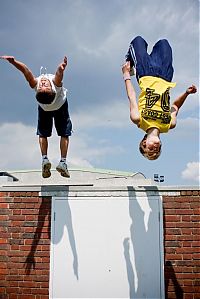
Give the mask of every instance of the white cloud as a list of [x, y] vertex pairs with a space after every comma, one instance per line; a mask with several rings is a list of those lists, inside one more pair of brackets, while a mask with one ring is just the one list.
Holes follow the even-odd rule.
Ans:
[[188, 162], [186, 166], [185, 170], [183, 170], [182, 175], [181, 173], [183, 179], [187, 180], [191, 180], [196, 182], [200, 182], [200, 163], [198, 162]]
[[[41, 167], [41, 157], [38, 142], [38, 138], [35, 132], [35, 128], [31, 126], [27, 126], [21, 123], [6, 123], [0, 126], [0, 169], [3, 171], [7, 170], [26, 169], [37, 169]], [[94, 141], [93, 137], [88, 137], [86, 133], [83, 134], [79, 132], [80, 133], [74, 133], [70, 140], [68, 160], [69, 166], [86, 167], [93, 167], [93, 163], [97, 165], [108, 155], [118, 155], [124, 150], [119, 146], [114, 146], [105, 140]], [[59, 142], [60, 138], [56, 134], [54, 129], [51, 139], [49, 137], [49, 152], [48, 154], [49, 158], [53, 164], [54, 169], [60, 159]]]
[[198, 130], [199, 123], [199, 119], [197, 118], [188, 117], [184, 119], [179, 119], [178, 121], [180, 124], [180, 126], [182, 129], [187, 128], [191, 128], [193, 131], [194, 129]]
[[180, 119], [178, 118], [176, 127], [175, 129], [170, 131], [170, 134], [174, 135], [176, 137], [178, 136], [182, 138], [184, 137], [187, 138], [195, 138], [196, 142], [198, 142], [199, 136], [199, 119], [197, 118], [188, 117], [184, 119]]
[[73, 126], [76, 131], [76, 128], [88, 128], [103, 127], [112, 128], [110, 127], [117, 128], [122, 128], [126, 127], [131, 124], [130, 123], [128, 98], [124, 97], [124, 101], [116, 100], [115, 102], [111, 102], [107, 105], [101, 105], [97, 104], [97, 105], [88, 108], [88, 106], [86, 111], [80, 110], [76, 112], [77, 113], [71, 115], [71, 117], [73, 121]]
[[37, 138], [35, 132], [35, 128], [30, 126], [26, 126], [21, 123], [6, 123], [0, 126], [0, 168], [5, 169], [9, 168], [11, 170], [16, 168], [23, 169], [34, 168], [38, 166], [38, 160], [40, 166], [40, 157], [37, 145]]
[[177, 84], [176, 88], [172, 89], [171, 92], [171, 103], [183, 93], [187, 88], [193, 84], [197, 87], [197, 93], [189, 95], [185, 101], [183, 105], [180, 109], [180, 112], [183, 113], [188, 113], [188, 115], [192, 112], [199, 111], [200, 102], [199, 99], [199, 94], [198, 79], [197, 75], [194, 79], [194, 73], [193, 75], [193, 79], [192, 76], [189, 76], [189, 77], [186, 75], [184, 76], [182, 71], [182, 77], [180, 76], [175, 80], [173, 80], [177, 82]]

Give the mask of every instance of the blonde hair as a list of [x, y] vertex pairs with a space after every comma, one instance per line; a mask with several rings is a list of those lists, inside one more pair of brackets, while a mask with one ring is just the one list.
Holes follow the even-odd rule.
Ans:
[[147, 134], [145, 134], [139, 145], [139, 150], [142, 155], [149, 160], [155, 160], [160, 156], [161, 152], [161, 144], [159, 150], [159, 151], [152, 154], [153, 155], [148, 155], [148, 154], [144, 148], [143, 145], [143, 141], [146, 140], [147, 136]]

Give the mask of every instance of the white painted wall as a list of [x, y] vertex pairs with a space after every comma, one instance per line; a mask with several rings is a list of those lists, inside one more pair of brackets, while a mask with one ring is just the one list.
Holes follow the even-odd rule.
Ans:
[[50, 287], [50, 298], [149, 298], [147, 299], [164, 298], [163, 281], [163, 258], [162, 235], [162, 224], [159, 220], [159, 214], [161, 210], [161, 200], [159, 196], [152, 196], [148, 198], [144, 193], [133, 196], [115, 197], [111, 196], [101, 197], [72, 197], [68, 196], [62, 197], [54, 197], [52, 203], [52, 229], [51, 252]]

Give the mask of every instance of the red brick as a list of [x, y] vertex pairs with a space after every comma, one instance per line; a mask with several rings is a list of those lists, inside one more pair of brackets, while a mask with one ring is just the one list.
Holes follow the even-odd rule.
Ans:
[[167, 261], [168, 260], [182, 260], [182, 255], [180, 254], [166, 254]]
[[0, 203], [0, 209], [8, 209], [9, 208], [9, 204], [7, 203]]
[[193, 259], [195, 259], [199, 260], [200, 258], [200, 253], [196, 253], [194, 254], [193, 255]]
[[7, 263], [6, 262], [2, 262], [1, 260], [0, 265], [1, 270], [2, 269], [7, 268]]
[[6, 290], [7, 293], [11, 293], [20, 294], [20, 289], [17, 287], [7, 287]]
[[167, 235], [165, 232], [165, 240], [168, 241], [177, 240], [177, 235]]
[[8, 239], [6, 238], [0, 238], [0, 244], [7, 244], [8, 243]]
[[9, 216], [7, 215], [0, 215], [0, 221], [5, 221], [9, 220]]
[[177, 240], [180, 241], [193, 241], [194, 239], [194, 235], [190, 234], [186, 235], [187, 234], [183, 234], [181, 235], [177, 235]]
[[39, 287], [39, 284], [33, 281], [21, 281], [17, 284], [19, 284], [19, 287], [24, 288], [32, 288]]
[[200, 247], [200, 241], [193, 241], [191, 245], [193, 247]]
[[37, 219], [37, 215], [25, 215], [25, 220], [28, 221], [36, 221]]
[[11, 203], [10, 205], [10, 209], [24, 209], [25, 208], [25, 204], [23, 203]]
[[35, 299], [35, 295], [26, 295], [28, 294], [25, 295], [21, 294], [20, 297], [20, 299]]
[[[195, 299], [194, 294], [191, 294], [187, 293], [189, 294], [184, 294], [184, 297], [182, 298], [187, 299]], [[199, 298], [198, 297], [198, 299], [199, 299]]]
[[170, 229], [166, 229], [166, 234], [168, 234], [171, 235], [169, 234], [176, 235], [181, 235], [181, 230], [180, 229], [172, 228], [168, 228]]
[[[23, 222], [25, 220], [25, 216], [19, 215], [13, 215], [12, 217], [11, 215], [9, 219], [12, 220], [13, 225], [17, 225], [16, 224], [18, 220], [19, 225], [23, 225], [23, 224], [22, 220]], [[21, 222], [19, 222], [20, 220]]]
[[166, 215], [165, 217], [165, 221], [168, 222], [179, 222], [181, 220], [181, 216], [179, 215]]
[[173, 225], [177, 228], [193, 228], [194, 227], [194, 223], [191, 221], [189, 222], [179, 222]]
[[182, 221], [185, 222], [183, 221], [190, 222], [191, 220], [191, 215], [182, 215], [181, 217], [181, 221]]
[[[199, 215], [195, 215], [191, 216], [191, 221], [194, 221], [192, 222], [196, 221], [200, 222], [200, 215]], [[198, 214], [200, 213], [200, 210], [199, 213]]]
[[34, 209], [26, 209], [28, 208], [22, 210], [22, 212], [23, 215], [28, 215], [31, 214], [29, 215], [38, 214], [38, 210]]
[[0, 272], [1, 276], [3, 274], [8, 274], [8, 269], [1, 269], [0, 267]]
[[12, 211], [13, 215], [21, 215], [21, 209], [13, 209]]
[[176, 210], [174, 209], [166, 209], [164, 212], [164, 216], [167, 215], [175, 215], [176, 214]]
[[193, 253], [194, 252], [194, 248], [190, 247], [192, 248], [184, 247], [179, 247], [181, 248], [177, 248], [176, 251], [178, 253]]

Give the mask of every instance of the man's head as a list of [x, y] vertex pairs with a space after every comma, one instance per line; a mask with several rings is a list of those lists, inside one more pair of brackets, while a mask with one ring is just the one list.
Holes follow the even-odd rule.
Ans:
[[160, 140], [158, 136], [154, 136], [150, 138], [147, 138], [148, 135], [146, 133], [145, 135], [141, 142], [140, 141], [139, 149], [142, 155], [146, 158], [150, 160], [155, 160], [160, 156], [161, 152], [161, 147], [162, 145]]
[[36, 98], [39, 103], [44, 104], [51, 104], [53, 101], [55, 97], [55, 93], [52, 88], [51, 83], [48, 79], [44, 77], [45, 78], [41, 78], [37, 87]]

